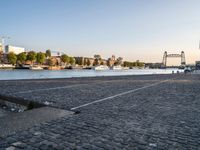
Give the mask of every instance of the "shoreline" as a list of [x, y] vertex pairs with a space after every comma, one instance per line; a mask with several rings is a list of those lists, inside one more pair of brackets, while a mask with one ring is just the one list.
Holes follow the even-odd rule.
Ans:
[[143, 69], [123, 70], [109, 70], [105, 71], [87, 70], [41, 70], [35, 70], [22, 69], [18, 70], [2, 70], [0, 75], [0, 79], [1, 81], [10, 80], [28, 80], [35, 79], [33, 80], [40, 79], [64, 79], [81, 78], [100, 77], [107, 77], [134, 76], [153, 75], [163, 75], [167, 74], [168, 75], [173, 74], [172, 71], [175, 74], [182, 74], [183, 70], [171, 69]]
[[161, 76], [165, 77], [163, 76], [186, 76], [182, 73], [177, 74], [172, 74], [173, 73], [169, 74], [143, 74], [127, 75], [121, 75], [105, 76], [91, 76], [75, 77], [71, 77], [55, 78], [41, 78], [25, 79], [9, 79], [1, 80], [0, 78], [0, 82], [3, 81], [45, 81], [60, 80], [83, 80], [87, 79], [89, 80], [98, 79], [96, 78], [101, 79], [106, 79], [110, 78], [111, 79], [118, 78], [122, 78], [137, 77], [148, 77]]

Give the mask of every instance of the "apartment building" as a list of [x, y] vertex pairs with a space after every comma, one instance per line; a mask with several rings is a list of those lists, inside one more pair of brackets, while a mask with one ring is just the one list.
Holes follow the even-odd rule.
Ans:
[[16, 54], [18, 54], [24, 52], [25, 52], [25, 48], [12, 46], [10, 45], [6, 45], [5, 48], [5, 53], [9, 53], [12, 52]]

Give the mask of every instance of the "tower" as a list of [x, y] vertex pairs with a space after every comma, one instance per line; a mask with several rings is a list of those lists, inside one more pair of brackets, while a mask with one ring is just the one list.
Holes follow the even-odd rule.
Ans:
[[4, 46], [5, 42], [4, 44], [5, 40], [6, 39], [10, 39], [10, 37], [5, 36], [1, 36], [3, 37], [0, 37], [1, 39], [0, 50], [4, 52]]
[[181, 53], [181, 65], [186, 65], [186, 63], [185, 54], [183, 50]]
[[1, 43], [0, 44], [0, 54], [3, 50], [3, 47]]
[[165, 67], [166, 67], [167, 63], [167, 51], [165, 51], [163, 57], [163, 61], [162, 62]]

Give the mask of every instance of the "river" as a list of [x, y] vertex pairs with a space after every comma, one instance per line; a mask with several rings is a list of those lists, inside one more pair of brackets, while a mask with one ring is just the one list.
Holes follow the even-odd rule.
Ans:
[[108, 70], [104, 71], [86, 70], [20, 70], [14, 69], [16, 70], [0, 70], [0, 80], [6, 80], [25, 79], [36, 79], [55, 78], [62, 78], [81, 77], [87, 77], [106, 76], [113, 76], [132, 75], [137, 75], [156, 74], [170, 74], [173, 72], [171, 71], [178, 72], [176, 71], [183, 72], [183, 70], [173, 69], [139, 69], [121, 70]]

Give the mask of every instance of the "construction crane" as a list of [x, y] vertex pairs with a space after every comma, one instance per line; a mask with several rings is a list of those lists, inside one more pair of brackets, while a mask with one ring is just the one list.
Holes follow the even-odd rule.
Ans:
[[4, 53], [4, 47], [5, 39], [10, 39], [10, 37], [6, 36], [2, 36], [1, 38], [2, 50]]

